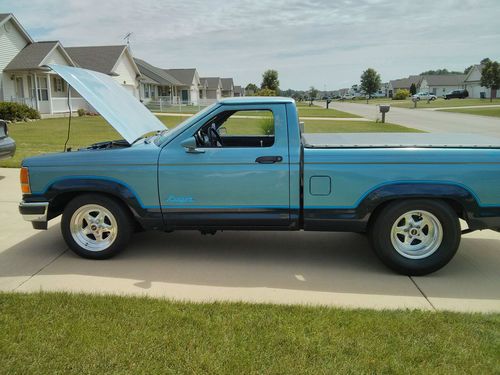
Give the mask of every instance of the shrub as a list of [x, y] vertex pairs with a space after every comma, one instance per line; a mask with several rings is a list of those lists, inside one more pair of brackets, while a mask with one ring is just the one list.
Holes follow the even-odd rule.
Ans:
[[77, 112], [79, 117], [81, 117], [85, 116], [86, 112], [84, 109], [80, 108]]
[[399, 89], [395, 94], [393, 97], [393, 100], [403, 100], [408, 98], [410, 94], [409, 90], [405, 89]]
[[274, 121], [273, 117], [268, 117], [261, 119], [259, 125], [262, 131], [265, 135], [274, 135]]
[[25, 121], [28, 119], [40, 119], [40, 114], [37, 110], [30, 107], [26, 105], [13, 102], [0, 102], [0, 119], [14, 122], [21, 121]]

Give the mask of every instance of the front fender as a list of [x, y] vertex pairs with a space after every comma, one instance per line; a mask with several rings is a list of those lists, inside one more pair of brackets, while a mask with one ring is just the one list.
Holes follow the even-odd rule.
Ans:
[[44, 200], [49, 201], [49, 219], [61, 214], [66, 204], [77, 195], [84, 193], [99, 193], [114, 197], [126, 205], [136, 220], [140, 222], [145, 229], [161, 229], [163, 225], [162, 215], [159, 207], [150, 207], [144, 206], [138, 194], [135, 193], [133, 189], [124, 182], [108, 179], [101, 179], [89, 177], [76, 177], [57, 180], [49, 184], [43, 192], [30, 195], [23, 196], [24, 202], [38, 202]]

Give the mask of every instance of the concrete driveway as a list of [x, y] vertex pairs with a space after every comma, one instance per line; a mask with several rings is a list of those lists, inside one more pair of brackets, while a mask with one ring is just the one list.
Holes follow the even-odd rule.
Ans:
[[[500, 118], [448, 112], [431, 111], [420, 109], [409, 109], [405, 108], [391, 107], [390, 111], [386, 116], [386, 121], [392, 123], [410, 127], [428, 132], [437, 133], [471, 133], [497, 137], [500, 146]], [[380, 116], [378, 112], [378, 107], [374, 104], [365, 104], [345, 102], [331, 102], [330, 108], [351, 113], [373, 120]], [[320, 106], [327, 106], [323, 101], [315, 103]]]
[[20, 198], [17, 169], [0, 169], [0, 290], [23, 292], [45, 290], [145, 295], [195, 301], [212, 301], [217, 300], [342, 306], [346, 307], [440, 309], [467, 311], [500, 311], [500, 233], [486, 231], [465, 236], [458, 254], [451, 263], [439, 272], [425, 277], [411, 278], [395, 274], [383, 266], [372, 253], [365, 236], [351, 233], [277, 232], [226, 232], [211, 236], [201, 236], [198, 232], [158, 233], [150, 232], [135, 235], [128, 249], [118, 257], [107, 261], [95, 261], [79, 258], [68, 250], [60, 235], [58, 220], [54, 220], [47, 231], [36, 231], [18, 215], [17, 205]]

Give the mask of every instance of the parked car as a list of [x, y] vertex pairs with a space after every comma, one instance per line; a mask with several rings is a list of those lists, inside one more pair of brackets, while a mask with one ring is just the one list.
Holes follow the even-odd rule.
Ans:
[[[115, 255], [125, 247], [136, 228], [168, 231], [194, 229], [205, 234], [223, 230], [340, 231], [367, 232], [374, 251], [386, 265], [403, 274], [422, 275], [438, 270], [450, 261], [458, 249], [462, 232], [459, 219], [466, 220], [469, 231], [488, 229], [500, 230], [500, 140], [470, 135], [389, 133], [341, 134], [302, 134], [294, 99], [275, 97], [242, 97], [225, 99], [206, 108], [170, 131], [135, 98], [107, 75], [67, 66], [49, 65], [53, 70], [73, 87], [125, 138], [121, 141], [102, 142], [77, 151], [50, 154], [24, 159], [21, 171], [22, 200], [19, 212], [38, 229], [46, 229], [49, 220], [62, 214], [61, 227], [64, 239], [74, 252], [86, 258], [105, 259]], [[247, 111], [259, 111], [255, 121], [262, 121], [262, 113], [267, 112], [272, 120], [264, 122], [273, 131], [263, 132], [237, 131], [241, 124], [231, 130], [232, 117]]]
[[454, 90], [449, 92], [444, 95], [444, 99], [446, 99], [446, 100], [455, 98], [464, 99], [468, 97], [469, 95], [467, 90]]
[[8, 158], [14, 156], [16, 148], [15, 141], [9, 136], [7, 123], [0, 119], [0, 159]]
[[412, 94], [412, 99], [419, 101], [420, 100], [428, 100], [432, 101], [437, 99], [437, 96], [428, 92], [420, 92], [413, 95]]
[[351, 100], [355, 99], [356, 96], [352, 94], [344, 94], [341, 99], [344, 100]]

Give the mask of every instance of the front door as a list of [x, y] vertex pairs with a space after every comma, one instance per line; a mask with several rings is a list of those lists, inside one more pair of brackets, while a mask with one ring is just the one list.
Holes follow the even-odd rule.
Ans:
[[184, 104], [188, 102], [188, 90], [182, 90], [181, 94], [181, 98], [183, 103]]
[[[285, 104], [273, 104], [271, 105], [250, 105], [236, 107], [223, 105], [217, 110], [185, 131], [162, 150], [159, 162], [159, 197], [167, 228], [205, 228], [209, 229], [240, 228], [284, 228], [290, 224], [289, 162]], [[196, 137], [197, 148], [190, 151], [181, 146], [181, 142]]]

